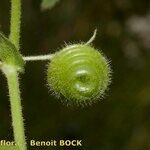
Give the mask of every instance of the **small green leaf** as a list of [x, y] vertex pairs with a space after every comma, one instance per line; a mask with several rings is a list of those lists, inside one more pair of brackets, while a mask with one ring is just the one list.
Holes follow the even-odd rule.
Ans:
[[58, 0], [42, 0], [41, 9], [44, 10], [50, 9], [55, 6], [56, 3], [60, 1]]
[[18, 71], [23, 71], [24, 61], [21, 55], [17, 49], [16, 49], [15, 45], [10, 42], [8, 38], [6, 38], [1, 32], [0, 34], [0, 61], [5, 65], [7, 65], [15, 67]]
[[0, 146], [0, 150], [18, 150], [20, 149], [16, 146]]

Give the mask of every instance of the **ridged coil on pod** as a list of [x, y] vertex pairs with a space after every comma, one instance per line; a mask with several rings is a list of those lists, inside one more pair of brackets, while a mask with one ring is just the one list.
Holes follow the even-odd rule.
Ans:
[[107, 60], [106, 59], [100, 52], [89, 45], [81, 44], [75, 44], [73, 45], [67, 46], [67, 47], [57, 52], [56, 53], [52, 59], [48, 66], [48, 73], [47, 77], [48, 83], [53, 91], [57, 94], [61, 94], [62, 95], [69, 101], [71, 101], [79, 103], [90, 103], [96, 100], [104, 94], [104, 92], [107, 88], [110, 82], [110, 68]]

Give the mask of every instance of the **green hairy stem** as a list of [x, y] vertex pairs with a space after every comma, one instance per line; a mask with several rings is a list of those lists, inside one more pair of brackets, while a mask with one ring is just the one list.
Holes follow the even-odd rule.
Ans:
[[[22, 110], [20, 94], [19, 85], [18, 73], [16, 68], [12, 65], [5, 65], [7, 66], [3, 68], [3, 70], [7, 78], [8, 83], [9, 93], [11, 108], [12, 122], [14, 134], [14, 138], [16, 143], [20, 150], [26, 150], [26, 144], [25, 137], [23, 119]], [[15, 46], [18, 51], [19, 49], [20, 37], [20, 33], [21, 15], [21, 0], [11, 0], [11, 17], [10, 36], [10, 40]]]
[[11, 14], [10, 29], [10, 38], [11, 42], [15, 45], [18, 50], [19, 50], [20, 46], [19, 47], [20, 37], [20, 33], [21, 17], [21, 0], [11, 0]]
[[11, 67], [9, 70], [9, 73], [6, 73], [6, 75], [8, 83], [9, 92], [11, 108], [12, 119], [12, 123], [14, 131], [14, 135], [15, 141], [18, 146], [20, 150], [26, 150], [26, 146], [24, 130], [23, 120], [22, 113], [21, 101], [20, 94], [19, 85], [18, 74], [16, 70], [12, 68], [12, 69], [10, 72]]

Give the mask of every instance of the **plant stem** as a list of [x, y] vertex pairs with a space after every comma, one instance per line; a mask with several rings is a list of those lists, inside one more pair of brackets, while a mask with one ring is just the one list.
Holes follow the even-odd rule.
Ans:
[[19, 50], [20, 46], [19, 47], [20, 42], [19, 44], [20, 40], [20, 34], [21, 18], [21, 0], [11, 0], [11, 14], [10, 29], [10, 37], [9, 37], [12, 43], [16, 46], [17, 50]]
[[16, 70], [12, 68], [12, 70], [10, 67], [9, 72], [5, 73], [7, 78], [9, 91], [10, 101], [11, 106], [12, 122], [14, 134], [15, 141], [18, 146], [20, 150], [26, 150], [27, 148], [26, 149], [26, 144], [24, 130], [23, 120], [22, 113], [21, 101], [19, 87], [19, 83], [18, 74]]
[[53, 58], [54, 54], [48, 54], [50, 55], [46, 55], [32, 56], [27, 56], [23, 57], [24, 61], [45, 61], [43, 60], [47, 61], [45, 60], [51, 60]]
[[[18, 146], [20, 150], [27, 150], [25, 138], [24, 127], [23, 119], [21, 102], [19, 86], [19, 82], [18, 75], [17, 71], [12, 67], [14, 66], [6, 66], [6, 70], [4, 66], [3, 68], [4, 72], [7, 78], [9, 91], [10, 101], [11, 106], [12, 122], [14, 135], [15, 141]], [[21, 49], [20, 48], [20, 38], [21, 14], [21, 0], [11, 0], [11, 12], [10, 31], [10, 35], [9, 37], [11, 42], [16, 46], [17, 50]]]

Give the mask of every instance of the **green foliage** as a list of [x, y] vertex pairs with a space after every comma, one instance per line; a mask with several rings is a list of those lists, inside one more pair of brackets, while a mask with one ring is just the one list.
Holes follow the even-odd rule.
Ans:
[[20, 54], [17, 50], [14, 44], [12, 44], [1, 32], [0, 35], [0, 62], [1, 60], [3, 64], [6, 65], [15, 67], [18, 71], [23, 71], [24, 62], [21, 55]]
[[60, 1], [58, 0], [42, 0], [41, 7], [42, 10], [45, 10], [50, 9], [55, 6], [56, 3]]
[[108, 86], [110, 81], [110, 68], [108, 62], [104, 56], [97, 50], [88, 45], [76, 44], [78, 45], [71, 45], [56, 53], [52, 59], [48, 67], [48, 73], [47, 78], [49, 84], [53, 91], [57, 94], [61, 93], [65, 98], [76, 103], [82, 104], [86, 103], [91, 103], [98, 98], [101, 97]]

